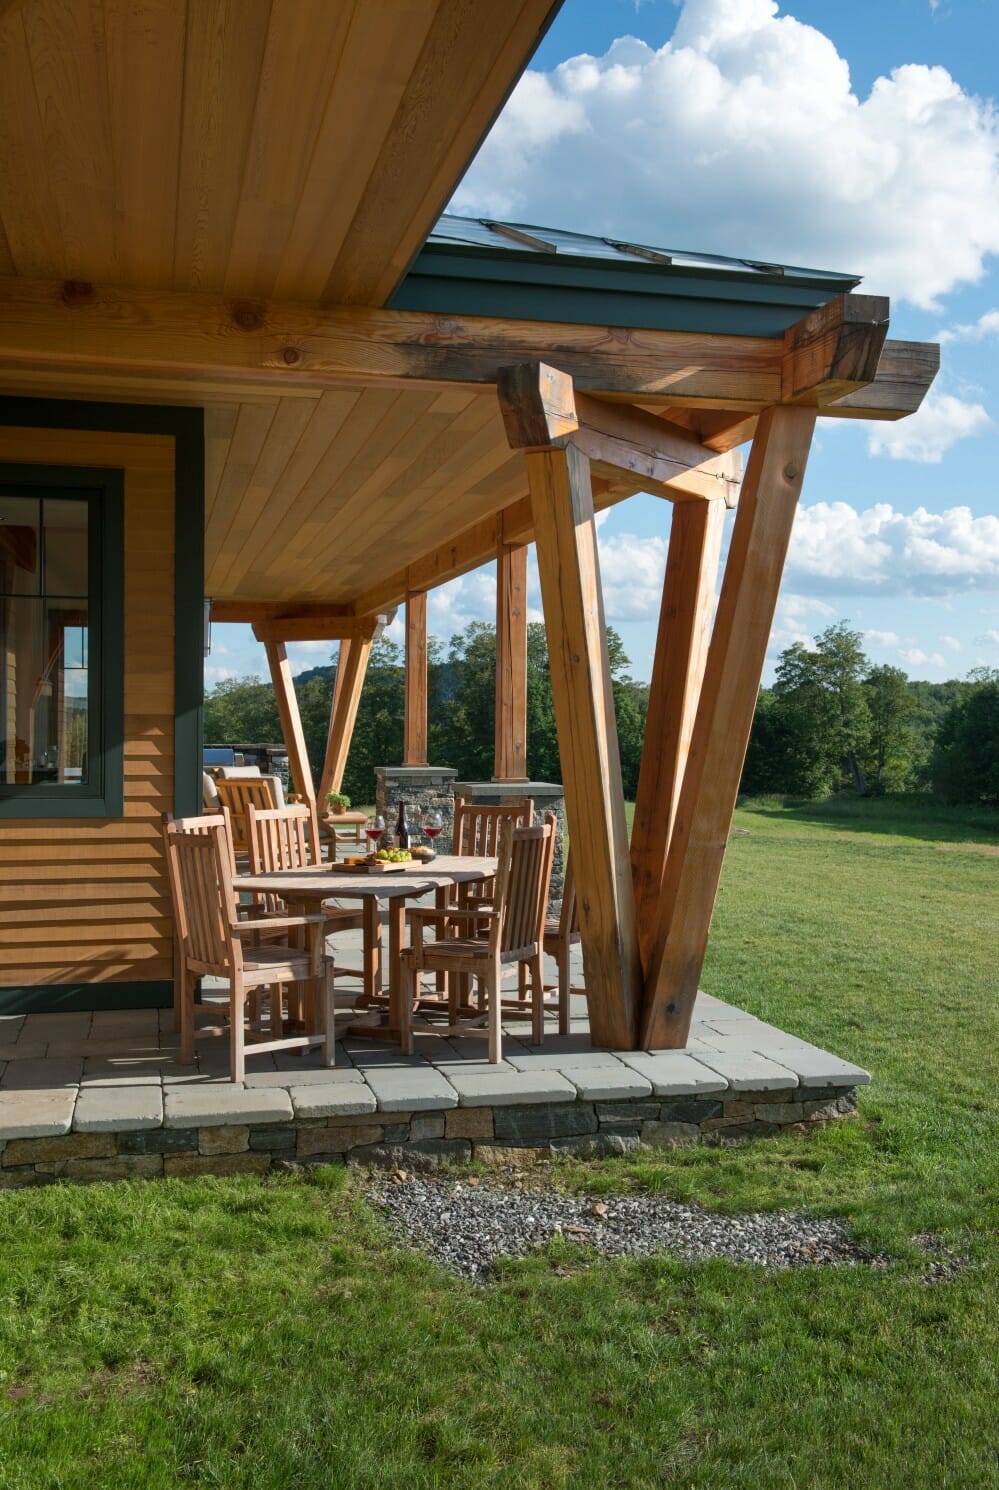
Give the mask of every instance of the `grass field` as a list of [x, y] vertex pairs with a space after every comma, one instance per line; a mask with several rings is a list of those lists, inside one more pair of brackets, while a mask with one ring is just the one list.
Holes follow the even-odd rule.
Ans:
[[[363, 1184], [334, 1169], [303, 1179], [163, 1182], [13, 1193], [0, 1196], [0, 1488], [7, 1490], [188, 1486], [374, 1490], [434, 1487], [710, 1487], [714, 1490], [968, 1490], [999, 1485], [999, 1150], [998, 823], [995, 816], [935, 812], [910, 803], [755, 804], [738, 812], [703, 982], [711, 991], [873, 1070], [858, 1122], [736, 1150], [703, 1150], [557, 1168], [558, 1184], [606, 1188], [651, 1186], [729, 1210], [797, 1204], [850, 1217], [860, 1233], [894, 1254], [888, 1270], [815, 1270], [775, 1276], [729, 1263], [597, 1262], [567, 1248], [504, 1267], [495, 1285], [476, 1290], [393, 1248], [363, 1199]], [[909, 1239], [930, 1230], [971, 1263], [950, 1282], [925, 1284], [925, 1259]]]

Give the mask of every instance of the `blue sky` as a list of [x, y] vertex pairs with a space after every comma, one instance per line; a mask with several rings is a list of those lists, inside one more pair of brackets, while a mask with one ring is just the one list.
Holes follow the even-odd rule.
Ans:
[[[942, 342], [942, 371], [921, 413], [898, 424], [819, 421], [770, 649], [768, 677], [780, 649], [844, 617], [863, 633], [871, 660], [901, 665], [912, 676], [943, 680], [999, 661], [999, 121], [992, 101], [999, 90], [998, 0], [788, 0], [568, 0], [457, 194], [451, 210], [624, 237], [664, 245], [861, 273], [864, 289], [892, 297], [891, 336]], [[607, 513], [599, 531], [608, 622], [620, 631], [638, 677], [649, 677], [669, 521], [669, 505], [640, 495]], [[486, 569], [431, 594], [430, 627], [440, 637], [494, 611], [493, 575]], [[244, 628], [216, 627], [207, 678], [263, 671], [261, 654]], [[294, 650], [293, 661], [305, 667], [325, 659], [330, 649], [322, 644]]]

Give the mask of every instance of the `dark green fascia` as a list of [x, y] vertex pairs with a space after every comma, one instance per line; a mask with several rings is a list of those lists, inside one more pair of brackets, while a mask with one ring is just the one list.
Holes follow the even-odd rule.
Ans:
[[598, 260], [466, 249], [428, 243], [389, 303], [393, 309], [526, 320], [537, 320], [713, 334], [779, 337], [788, 327], [811, 310], [854, 288], [860, 281], [852, 276], [789, 271], [780, 276], [733, 270], [698, 273], [687, 265], [610, 264]]
[[173, 1001], [173, 983], [169, 980], [135, 980], [121, 982], [36, 985], [14, 985], [0, 988], [0, 1015], [148, 1008], [170, 1008]]
[[[0, 401], [0, 423], [14, 427], [88, 430], [172, 436], [175, 442], [175, 761], [174, 810], [177, 816], [200, 812], [202, 798], [201, 766], [204, 648], [204, 421], [202, 409], [162, 405], [116, 404], [40, 398], [2, 397]], [[60, 807], [59, 816], [77, 815]], [[24, 818], [40, 815], [26, 810]]]

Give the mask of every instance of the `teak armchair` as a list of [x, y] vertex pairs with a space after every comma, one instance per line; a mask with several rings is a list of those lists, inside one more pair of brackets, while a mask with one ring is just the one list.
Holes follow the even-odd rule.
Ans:
[[[245, 1078], [247, 995], [262, 988], [269, 991], [270, 1039], [252, 1042], [250, 1050], [260, 1052], [323, 1045], [325, 1064], [332, 1067], [335, 1058], [332, 966], [323, 949], [323, 916], [282, 917], [275, 920], [240, 921], [231, 867], [231, 849], [224, 818], [214, 817], [179, 819], [163, 825], [178, 944], [175, 978], [181, 1040], [181, 1061], [192, 1063], [196, 1036], [194, 994], [198, 977], [210, 974], [229, 981], [230, 1078], [236, 1082]], [[282, 1038], [284, 988], [290, 985], [304, 988], [305, 1033]], [[306, 947], [293, 947], [287, 942], [244, 946], [245, 940], [303, 930]]]
[[414, 1023], [413, 1008], [420, 974], [426, 971], [477, 978], [484, 997], [484, 1010], [463, 1009], [458, 976], [448, 976], [447, 1033], [481, 1035], [483, 1012], [488, 1026], [488, 1060], [497, 1065], [501, 1059], [502, 978], [504, 971], [526, 965], [530, 975], [533, 1043], [542, 1043], [544, 998], [542, 940], [555, 844], [555, 817], [549, 813], [542, 825], [516, 828], [506, 819], [500, 823], [495, 894], [490, 904], [448, 911], [448, 929], [459, 924], [464, 928], [463, 936], [446, 935], [427, 944], [423, 940], [423, 925], [440, 919], [438, 911], [412, 911], [413, 943], [402, 955], [403, 989], [400, 1036], [403, 1054], [411, 1054], [415, 1027], [441, 1032], [441, 1026], [423, 1019]]
[[237, 853], [248, 853], [248, 835], [247, 812], [251, 805], [259, 810], [271, 810], [277, 807], [273, 783], [269, 777], [254, 777], [232, 779], [219, 777], [215, 783], [220, 806], [229, 810], [234, 848]]

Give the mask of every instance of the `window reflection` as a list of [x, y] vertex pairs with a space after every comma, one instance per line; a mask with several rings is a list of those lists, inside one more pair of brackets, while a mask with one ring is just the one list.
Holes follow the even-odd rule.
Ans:
[[89, 505], [85, 498], [0, 495], [0, 783], [11, 785], [52, 784], [80, 785], [88, 782], [89, 688], [89, 623], [88, 596]]

